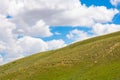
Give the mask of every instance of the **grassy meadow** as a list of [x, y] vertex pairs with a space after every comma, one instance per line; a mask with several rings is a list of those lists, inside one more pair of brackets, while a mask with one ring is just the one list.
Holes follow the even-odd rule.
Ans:
[[75, 43], [63, 48], [55, 50], [53, 50], [45, 52], [38, 53], [9, 63], [2, 66], [0, 66], [0, 80], [120, 80], [120, 32], [115, 32], [117, 33], [114, 33], [106, 35], [93, 38], [78, 42]]

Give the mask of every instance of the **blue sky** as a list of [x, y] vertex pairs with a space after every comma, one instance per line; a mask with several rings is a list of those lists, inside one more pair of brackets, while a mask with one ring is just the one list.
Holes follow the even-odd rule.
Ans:
[[63, 47], [68, 45], [74, 42], [84, 40], [89, 38], [106, 34], [113, 32], [120, 31], [120, 4], [120, 0], [29, 0], [29, 2], [26, 0], [0, 0], [0, 65], [3, 64], [7, 63], [14, 60], [39, 52], [46, 51]]
[[[81, 30], [86, 32], [90, 35], [93, 34], [89, 31], [92, 29], [88, 27], [78, 26], [80, 27], [70, 26], [72, 27], [66, 26], [61, 26], [63, 27], [59, 26], [55, 27], [56, 26], [52, 26], [51, 29], [51, 30], [53, 33], [57, 32], [61, 34], [59, 35], [55, 35], [50, 37], [44, 38], [43, 39], [47, 41], [49, 40], [56, 39], [62, 39], [68, 44], [69, 44], [74, 40], [70, 40], [64, 35], [66, 35], [71, 31], [75, 29]], [[86, 5], [87, 7], [94, 6], [104, 6], [109, 9], [115, 9], [115, 8], [119, 10], [119, 6], [115, 6], [111, 4], [110, 0], [80, 0], [80, 1], [82, 5]], [[119, 13], [117, 14], [113, 17], [113, 18], [111, 22], [108, 22], [108, 24], [115, 24], [119, 25], [120, 23], [120, 19], [119, 21], [120, 17], [120, 13]]]
[[110, 0], [80, 0], [82, 4], [84, 4], [88, 6], [88, 7], [93, 5], [96, 6], [106, 6], [108, 8], [114, 8], [116, 6], [113, 6], [110, 2]]
[[[75, 29], [84, 31], [90, 33], [89, 30], [92, 30], [90, 28], [86, 27], [78, 27], [70, 26], [72, 27], [64, 26], [60, 27], [62, 26], [56, 26], [58, 27], [55, 26], [53, 27], [51, 27], [51, 32], [52, 32], [56, 35], [50, 36], [52, 37], [43, 38], [43, 40], [48, 41], [54, 39], [63, 39], [64, 40], [66, 44], [71, 44], [69, 43], [73, 42], [73, 40], [69, 40], [66, 36], [70, 31], [75, 30]], [[59, 33], [61, 33], [57, 35], [56, 32]]]
[[[120, 10], [120, 4], [119, 4], [116, 6], [112, 5], [110, 2], [110, 0], [80, 0], [83, 5], [85, 4], [85, 5], [89, 7], [92, 6], [104, 6], [109, 9], [114, 8], [118, 8], [116, 9]], [[120, 24], [120, 19], [119, 21], [120, 17], [120, 13], [119, 13], [115, 15], [112, 21], [112, 23], [116, 24]]]

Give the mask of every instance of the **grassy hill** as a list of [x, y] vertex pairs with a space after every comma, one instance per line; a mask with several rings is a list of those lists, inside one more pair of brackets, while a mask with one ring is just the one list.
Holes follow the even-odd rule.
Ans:
[[75, 43], [63, 48], [46, 52], [39, 53], [13, 62], [7, 64], [0, 67], [0, 80], [120, 80], [120, 32], [115, 32], [117, 33], [114, 33], [106, 35], [93, 38], [82, 41]]

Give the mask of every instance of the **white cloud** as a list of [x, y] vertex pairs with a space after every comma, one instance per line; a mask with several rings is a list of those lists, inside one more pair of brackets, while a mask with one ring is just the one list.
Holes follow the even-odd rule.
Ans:
[[18, 56], [14, 57], [10, 57], [12, 56], [8, 57], [10, 56], [4, 57], [1, 56], [2, 60], [0, 63], [0, 65], [7, 64], [5, 63], [11, 62], [18, 59], [25, 57], [24, 56], [20, 56], [16, 57]]
[[50, 49], [55, 49], [60, 48], [66, 46], [65, 42], [61, 39], [59, 40], [52, 40], [47, 42], [49, 49], [52, 50]]
[[61, 33], [60, 32], [56, 32], [53, 34], [57, 35], [61, 35]]
[[[0, 58], [1, 61], [0, 64], [4, 64], [17, 59], [30, 55], [36, 53], [49, 50], [54, 49], [60, 48], [66, 46], [65, 42], [61, 39], [59, 40], [54, 40], [48, 41], [46, 42], [39, 38], [35, 38], [28, 36], [24, 36], [24, 37], [17, 40], [15, 41], [17, 42], [12, 43], [10, 43], [14, 45], [8, 46], [10, 45], [6, 43], [7, 45], [5, 46], [3, 46], [0, 42], [0, 49], [3, 49], [1, 50], [0, 51], [1, 56]], [[2, 57], [2, 55], [3, 55], [5, 56]]]
[[[10, 13], [8, 14], [13, 15], [13, 19], [12, 21], [17, 24], [17, 26], [21, 28], [26, 27], [30, 27], [35, 25], [38, 21], [43, 20], [47, 25], [52, 26], [50, 25], [56, 26], [54, 25], [61, 26], [59, 25], [77, 26], [90, 26], [96, 23], [96, 22], [99, 23], [111, 22], [114, 15], [118, 13], [118, 10], [114, 9], [107, 9], [106, 7], [102, 6], [97, 6], [99, 7], [94, 6], [86, 7], [85, 5], [81, 5], [79, 0], [71, 0], [67, 1], [63, 0], [29, 0], [29, 5], [27, 0], [7, 0], [7, 2], [3, 1], [0, 1], [4, 6], [8, 8], [7, 10], [6, 8], [4, 9], [8, 11], [5, 13]], [[118, 2], [119, 0], [113, 1], [110, 2]]]
[[118, 6], [116, 5], [120, 4], [120, 0], [110, 0], [111, 4], [115, 6]]
[[[73, 9], [66, 10], [57, 14], [54, 15], [50, 22], [52, 26], [53, 25], [66, 25], [70, 26], [68, 25], [81, 26], [91, 26], [93, 25], [97, 22], [101, 23], [110, 22], [112, 21], [112, 19], [117, 12], [118, 14], [118, 11], [113, 9], [107, 9], [107, 8], [102, 6], [98, 7], [92, 6], [88, 8], [88, 7], [85, 6], [81, 6]], [[55, 18], [55, 22], [54, 20]]]
[[98, 23], [102, 23], [111, 22], [114, 15], [118, 13], [118, 10], [114, 9], [107, 9], [106, 7], [102, 6], [95, 7], [97, 6], [86, 7], [85, 5], [81, 5], [79, 1], [80, 0], [71, 0], [67, 1], [63, 0], [43, 0], [34, 0], [29, 1], [29, 5], [28, 2], [25, 0], [23, 1], [25, 2], [19, 2], [24, 4], [24, 7], [21, 8], [24, 10], [20, 10], [20, 12], [13, 18], [13, 22], [14, 22], [18, 25], [16, 26], [24, 27], [24, 26], [28, 27], [32, 26], [37, 22], [40, 20], [43, 20], [47, 25], [54, 26], [62, 26], [66, 25], [71, 26], [89, 26], [93, 25], [97, 22]]
[[26, 55], [28, 55], [39, 52], [44, 51], [48, 49], [47, 43], [42, 40], [42, 39], [30, 37], [28, 36], [24, 36], [26, 37], [20, 38], [17, 42], [17, 44], [21, 46], [22, 50], [20, 51], [24, 51], [22, 53]]
[[[102, 35], [114, 32], [119, 31], [120, 31], [120, 25], [114, 24], [105, 24], [97, 23], [90, 28], [92, 29], [88, 31], [86, 31], [88, 32], [83, 31], [77, 29], [70, 31], [70, 33], [66, 35], [67, 38], [73, 41], [77, 41], [85, 39], [96, 36], [101, 35]], [[86, 33], [89, 32], [93, 35], [89, 35], [90, 34]]]
[[5, 20], [5, 17], [0, 15], [0, 41], [6, 41], [4, 42], [15, 41], [12, 39], [16, 36], [12, 34], [12, 32], [15, 28], [15, 25], [7, 20], [6, 18]]
[[36, 36], [47, 37], [52, 35], [52, 32], [51, 34], [50, 29], [48, 25], [46, 25], [44, 21], [41, 20], [37, 22], [36, 25], [30, 28], [28, 28], [28, 33], [31, 33], [29, 34], [34, 36], [35, 35]]
[[22, 27], [16, 29], [15, 32], [16, 30], [16, 34], [17, 33], [30, 36], [37, 37], [48, 37], [52, 35], [53, 35], [50, 31], [50, 29], [48, 25], [47, 26], [43, 20], [38, 20], [40, 21], [36, 22], [37, 23], [33, 26], [28, 27], [24, 27], [20, 28]]
[[0, 14], [6, 14], [7, 12], [8, 7], [9, 3], [8, 0], [0, 0]]
[[16, 41], [17, 37], [16, 39], [16, 34], [13, 33], [13, 30], [16, 28], [14, 23], [12, 23], [7, 19], [4, 17], [6, 16], [0, 15], [0, 23], [1, 21], [0, 26], [0, 55], [2, 56], [3, 53], [4, 55], [3, 59], [2, 57], [4, 63], [5, 62], [9, 62], [6, 60], [10, 58], [14, 58], [14, 59], [19, 57], [22, 55], [17, 53], [21, 51], [19, 47], [19, 46], [16, 45]]
[[0, 41], [0, 52], [3, 52], [4, 51], [6, 47], [4, 42]]
[[[14, 31], [16, 28], [15, 24], [10, 22], [9, 20], [4, 17], [6, 16], [0, 15], [0, 23], [1, 21], [0, 26], [0, 56], [1, 54], [0, 59], [1, 63], [0, 64], [4, 64], [8, 62], [19, 58], [24, 57], [24, 55], [28, 55], [48, 49], [47, 47], [47, 43], [40, 39], [35, 38], [31, 37], [26, 37], [28, 36], [18, 39], [17, 38], [18, 34], [15, 34]], [[47, 25], [46, 27], [44, 26], [46, 28], [44, 29], [43, 27], [43, 31], [47, 30]], [[44, 24], [43, 22], [42, 25], [44, 25]], [[3, 57], [1, 56], [4, 55]], [[33, 28], [32, 30], [34, 30]]]
[[[20, 10], [24, 7], [23, 2], [20, 2], [20, 1], [23, 1], [21, 0], [0, 0], [0, 14], [8, 15], [7, 14], [15, 15], [21, 11], [23, 10]], [[18, 1], [19, 1], [19, 4], [18, 2]]]
[[120, 25], [110, 24], [102, 24], [99, 23], [95, 24], [92, 28], [92, 32], [96, 35], [100, 35], [109, 33], [113, 32], [118, 31], [120, 30]]
[[1, 50], [0, 51], [7, 53], [13, 54], [11, 53], [17, 53], [18, 49], [17, 51], [17, 47], [15, 43], [16, 39], [16, 34], [13, 33], [13, 30], [16, 28], [14, 23], [9, 22], [7, 19], [6, 20], [4, 16], [2, 17], [0, 17], [0, 23], [1, 21], [0, 26], [0, 40]]
[[[16, 27], [16, 25], [15, 24], [10, 22], [9, 20], [5, 18], [5, 16], [0, 15], [0, 23], [1, 21], [0, 28], [0, 64], [4, 64], [11, 61], [24, 57], [24, 56], [39, 52], [44, 51], [50, 49], [52, 49], [53, 47], [51, 48], [51, 46], [48, 46], [48, 43], [39, 38], [35, 38], [30, 36], [25, 36], [19, 39], [17, 38], [18, 34], [15, 33]], [[49, 31], [49, 27], [47, 25], [46, 26], [44, 22], [40, 21], [34, 26], [33, 26], [31, 30], [35, 31], [34, 32], [41, 32], [36, 30], [40, 30], [39, 29], [39, 27], [41, 31], [43, 31], [40, 35], [44, 35], [42, 33], [46, 33], [46, 36], [49, 36], [50, 32]], [[62, 43], [60, 44], [56, 44], [57, 46], [55, 48], [59, 48], [62, 44]], [[31, 32], [31, 34], [34, 34], [34, 33]], [[36, 36], [37, 34], [35, 33], [35, 34]], [[60, 42], [62, 42], [61, 40]], [[38, 26], [38, 29], [37, 28]], [[5, 56], [2, 56], [3, 55]]]
[[[34, 35], [35, 33], [36, 37], [40, 32], [40, 36], [45, 35], [45, 36], [49, 36], [53, 34], [49, 31], [49, 26], [48, 26], [42, 21], [37, 22], [36, 25], [30, 28], [29, 29], [27, 32], [27, 29], [26, 29], [27, 35], [31, 35], [31, 36], [26, 36], [23, 37], [19, 39], [16, 37], [20, 34], [15, 33], [16, 27], [16, 25], [8, 20], [9, 19], [4, 18], [6, 17], [2, 15], [0, 15], [0, 23], [1, 21], [0, 26], [0, 64], [4, 64], [17, 59], [24, 57], [24, 56], [39, 52], [44, 51], [50, 49], [52, 49], [53, 47], [54, 46], [50, 47], [52, 46], [48, 46], [48, 43], [39, 38], [34, 38], [33, 36], [32, 38], [32, 34]], [[62, 43], [60, 44], [55, 44], [58, 46], [54, 47], [54, 48], [58, 48], [61, 47]], [[29, 32], [31, 30], [33, 31]], [[58, 41], [61, 42], [63, 41]], [[3, 55], [5, 56], [2, 56]]]
[[28, 10], [26, 11], [38, 9], [40, 10], [43, 9], [52, 9], [50, 10], [55, 9], [60, 9], [58, 10], [72, 8], [80, 5], [80, 4], [79, 0], [71, 0], [67, 1], [63, 0], [29, 0], [29, 5], [27, 0], [13, 0], [11, 1], [10, 2], [9, 9], [8, 11], [11, 15], [12, 13], [11, 12], [12, 10], [14, 15], [15, 13], [18, 14], [15, 12], [23, 11]]
[[72, 30], [69, 34], [66, 35], [67, 38], [73, 40], [73, 41], [77, 41], [89, 38], [89, 35], [87, 34], [88, 33], [80, 30], [74, 29], [76, 30]]
[[3, 58], [0, 54], [0, 64], [3, 60]]

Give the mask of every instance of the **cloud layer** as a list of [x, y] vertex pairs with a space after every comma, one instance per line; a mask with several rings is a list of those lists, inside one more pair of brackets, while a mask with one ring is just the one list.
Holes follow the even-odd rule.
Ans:
[[70, 33], [66, 35], [67, 38], [74, 41], [77, 41], [89, 38], [89, 34], [86, 32], [79, 30], [75, 29], [75, 30], [70, 31]]
[[120, 4], [120, 0], [110, 0], [111, 4], [115, 6], [116, 6]]

